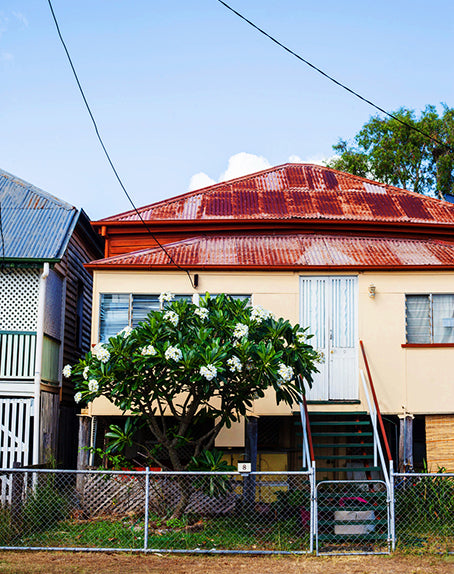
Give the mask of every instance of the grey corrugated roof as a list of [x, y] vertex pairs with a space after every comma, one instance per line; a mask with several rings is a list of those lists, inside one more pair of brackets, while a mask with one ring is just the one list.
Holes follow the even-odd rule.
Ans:
[[0, 203], [4, 253], [2, 246], [2, 241], [0, 236], [0, 258], [52, 260], [59, 259], [63, 256], [71, 232], [77, 220], [78, 210], [69, 204], [22, 180], [0, 169]]

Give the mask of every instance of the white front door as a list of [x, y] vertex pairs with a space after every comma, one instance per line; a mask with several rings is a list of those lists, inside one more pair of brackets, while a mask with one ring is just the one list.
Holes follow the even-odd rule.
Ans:
[[309, 327], [309, 332], [315, 336], [308, 341], [319, 351], [323, 353], [324, 361], [317, 365], [320, 372], [314, 375], [314, 381], [312, 389], [307, 393], [308, 400], [315, 401], [338, 400], [353, 400], [358, 399], [357, 330], [357, 276], [313, 276], [300, 278], [300, 323], [302, 327]]

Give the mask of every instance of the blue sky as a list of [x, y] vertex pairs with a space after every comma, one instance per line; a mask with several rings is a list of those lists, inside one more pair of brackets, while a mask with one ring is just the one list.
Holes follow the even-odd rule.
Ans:
[[[349, 140], [375, 111], [287, 54], [213, 0], [77, 0], [54, 0], [53, 5], [63, 34], [106, 145], [127, 188], [138, 206], [188, 191], [193, 175], [200, 174], [193, 185], [296, 159], [316, 162], [332, 154], [331, 146], [341, 137]], [[130, 208], [100, 148], [56, 32], [46, 0], [3, 0], [0, 5], [0, 167], [87, 211], [91, 219], [98, 219]], [[374, 2], [361, 1], [231, 0], [231, 5], [314, 64], [389, 111], [404, 106], [420, 110], [427, 104], [454, 106], [452, 55], [454, 51], [454, 3], [448, 0], [419, 1], [401, 0]]]

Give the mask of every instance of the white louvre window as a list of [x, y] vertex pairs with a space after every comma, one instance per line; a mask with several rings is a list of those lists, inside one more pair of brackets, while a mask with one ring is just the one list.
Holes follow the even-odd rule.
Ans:
[[[136, 327], [141, 322], [145, 321], [149, 313], [160, 309], [159, 294], [135, 294], [123, 293], [121, 294], [101, 294], [100, 305], [100, 313], [99, 338], [100, 342], [106, 342], [110, 337], [114, 336], [123, 329], [128, 326]], [[191, 301], [191, 295], [175, 295], [173, 300], [186, 300]]]
[[99, 337], [101, 342], [106, 342], [110, 337], [114, 336], [125, 327], [129, 325], [130, 294], [101, 294], [100, 309], [100, 320]]
[[155, 310], [159, 310], [160, 308], [159, 295], [132, 295], [132, 327], [136, 327], [139, 323], [145, 321], [150, 311]]
[[454, 343], [454, 295], [450, 294], [427, 294], [423, 295], [406, 295], [406, 335], [407, 343], [414, 344], [433, 344]]

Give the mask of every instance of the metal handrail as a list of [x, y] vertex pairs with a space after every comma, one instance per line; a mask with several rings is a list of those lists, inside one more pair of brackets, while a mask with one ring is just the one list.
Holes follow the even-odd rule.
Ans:
[[[303, 433], [305, 432], [305, 437], [307, 438], [309, 454], [308, 469], [315, 460], [313, 444], [310, 426], [308, 413], [307, 402], [305, 394], [302, 392], [300, 396], [301, 397], [300, 408], [302, 411], [302, 415], [304, 414], [305, 429], [302, 429]], [[301, 387], [304, 391], [304, 380], [300, 373], [298, 376], [300, 380]]]
[[378, 402], [372, 378], [363, 342], [362, 340], [359, 341], [367, 374], [368, 378], [369, 385], [372, 395], [378, 420], [383, 442], [388, 460], [388, 462], [392, 462], [392, 458], [389, 445], [386, 434], [383, 421]]

